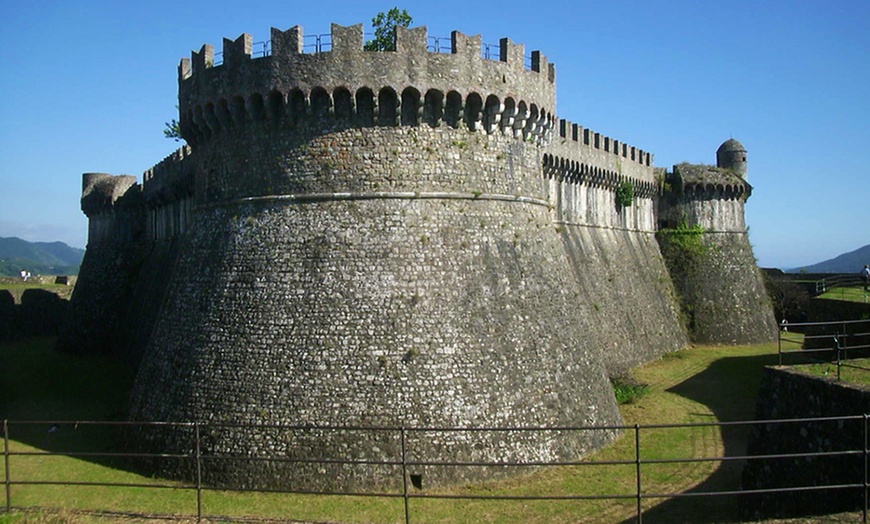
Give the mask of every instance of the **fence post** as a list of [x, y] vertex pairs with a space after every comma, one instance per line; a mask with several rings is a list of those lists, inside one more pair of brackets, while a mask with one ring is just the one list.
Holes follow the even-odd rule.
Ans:
[[839, 382], [841, 379], [841, 372], [842, 352], [841, 343], [839, 337], [835, 334], [834, 339], [837, 358], [837, 381]]
[[864, 437], [863, 455], [864, 461], [863, 475], [864, 479], [863, 502], [863, 522], [866, 524], [868, 521], [868, 493], [868, 487], [870, 487], [870, 483], [868, 477], [868, 456], [868, 421], [869, 415], [865, 413], [863, 417], [864, 423], [863, 431]]
[[9, 457], [9, 441], [8, 420], [4, 419], [3, 423], [4, 443], [5, 486], [6, 502], [6, 510], [7, 514], [11, 512], [11, 483]]
[[196, 487], [197, 509], [197, 522], [201, 522], [202, 516], [202, 490], [201, 467], [201, 454], [200, 433], [200, 429], [198, 421], [194, 421], [195, 437], [195, 449], [196, 471]]
[[404, 507], [405, 523], [410, 524], [409, 503], [408, 481], [407, 468], [407, 459], [406, 436], [405, 428], [404, 425], [400, 427], [401, 439], [402, 478], [403, 482], [403, 491]]
[[782, 367], [782, 339], [783, 335], [782, 334], [783, 332], [780, 325], [780, 329], [778, 335], [778, 365]]
[[642, 524], [642, 503], [641, 470], [640, 443], [640, 439], [639, 432], [640, 426], [636, 424], [634, 425], [635, 435], [636, 480], [636, 501], [637, 523]]

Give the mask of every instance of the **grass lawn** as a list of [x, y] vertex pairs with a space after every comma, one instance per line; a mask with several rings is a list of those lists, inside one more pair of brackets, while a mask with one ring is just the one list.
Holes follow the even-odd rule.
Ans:
[[0, 291], [6, 290], [11, 293], [16, 303], [20, 303], [22, 294], [28, 289], [39, 289], [49, 291], [58, 295], [62, 298], [68, 299], [71, 297], [74, 287], [62, 284], [43, 284], [35, 282], [17, 282], [15, 283], [0, 283]]
[[820, 295], [821, 298], [842, 300], [866, 303], [870, 301], [870, 292], [865, 292], [862, 286], [857, 286], [855, 287], [841, 287], [835, 288]]
[[[840, 373], [840, 380], [853, 384], [870, 386], [870, 360], [869, 358], [844, 361]], [[824, 363], [817, 363], [799, 366], [795, 367], [798, 369], [816, 375], [826, 377], [832, 380], [837, 380], [837, 362], [826, 362]]]
[[[762, 367], [776, 363], [776, 343], [754, 346], [689, 348], [635, 370], [632, 378], [648, 387], [645, 395], [620, 407], [627, 426], [751, 420]], [[123, 417], [123, 394], [134, 378], [122, 363], [105, 357], [75, 357], [51, 353], [51, 338], [0, 345], [0, 418], [13, 420], [80, 419], [114, 420]], [[0, 523], [93, 522], [98, 517], [75, 514], [79, 509], [190, 517], [196, 513], [195, 493], [180, 483], [146, 477], [105, 460], [43, 455], [21, 456], [10, 456], [10, 474], [13, 481], [44, 479], [162, 485], [162, 490], [128, 487], [12, 486], [12, 506], [62, 508], [61, 514], [32, 512], [0, 515]], [[634, 461], [635, 432], [629, 428], [610, 446], [586, 459], [590, 465], [540, 468], [510, 480], [422, 492], [426, 494], [473, 495], [629, 495], [635, 491], [635, 464], [609, 465], [610, 461]], [[637, 500], [482, 501], [411, 498], [411, 522], [444, 523], [488, 523], [619, 522], [633, 518]], [[205, 491], [202, 511], [207, 515], [293, 519], [305, 521], [391, 523], [404, 521], [402, 499]], [[736, 455], [743, 454], [748, 426], [702, 427], [683, 428], [644, 428], [639, 433], [642, 460]], [[641, 478], [645, 495], [738, 489], [740, 465], [735, 462], [710, 462], [642, 466]], [[65, 424], [50, 431], [51, 424], [10, 425], [12, 451], [116, 450], [117, 434], [107, 429]], [[733, 521], [737, 508], [736, 497], [692, 497], [673, 499], [651, 497], [643, 500], [645, 522], [704, 522]], [[4, 492], [0, 496], [0, 511], [7, 504]]]

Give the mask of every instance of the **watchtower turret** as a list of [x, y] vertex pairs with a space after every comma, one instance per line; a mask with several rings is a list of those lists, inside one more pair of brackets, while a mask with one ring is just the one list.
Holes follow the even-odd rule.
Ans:
[[746, 180], [747, 171], [746, 156], [746, 150], [740, 142], [732, 138], [730, 138], [719, 147], [716, 154], [717, 160], [717, 167], [731, 170], [738, 174], [742, 179]]

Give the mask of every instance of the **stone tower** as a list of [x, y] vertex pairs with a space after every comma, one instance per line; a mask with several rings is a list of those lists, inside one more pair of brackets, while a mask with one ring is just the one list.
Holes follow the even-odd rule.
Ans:
[[[132, 417], [137, 420], [199, 421], [211, 425], [206, 450], [248, 457], [279, 452], [289, 459], [324, 456], [355, 460], [394, 460], [400, 455], [400, 433], [263, 429], [262, 425], [420, 427], [578, 426], [620, 423], [607, 371], [677, 348], [684, 342], [675, 326], [673, 305], [643, 307], [656, 313], [634, 315], [637, 325], [650, 325], [657, 342], [639, 350], [624, 341], [608, 366], [587, 313], [594, 310], [565, 250], [577, 221], [567, 203], [553, 207], [554, 193], [587, 186], [617, 229], [603, 242], [630, 248], [628, 227], [649, 226], [647, 218], [614, 208], [612, 188], [622, 179], [636, 180], [638, 211], [652, 208], [652, 175], [648, 154], [595, 134], [589, 147], [569, 135], [554, 152], [589, 166], [588, 173], [565, 177], [554, 168], [544, 177], [547, 147], [554, 141], [555, 69], [536, 51], [525, 65], [523, 48], [503, 39], [497, 60], [482, 59], [480, 38], [453, 32], [450, 55], [428, 51], [426, 30], [398, 28], [396, 52], [364, 52], [362, 26], [333, 26], [330, 50], [302, 54], [302, 29], [272, 30], [270, 56], [252, 58], [250, 34], [224, 43], [221, 64], [207, 45], [179, 66], [180, 129], [191, 148], [192, 205], [183, 212], [185, 228], [171, 278], [144, 355], [132, 399]], [[406, 443], [411, 456], [421, 461], [449, 453], [467, 460], [542, 460], [580, 456], [613, 438], [613, 432], [514, 433], [505, 448], [505, 432], [434, 432], [412, 433]], [[204, 473], [211, 482], [239, 485], [369, 486], [399, 481], [390, 468], [336, 464], [215, 463]], [[157, 237], [171, 213], [158, 213], [182, 198], [152, 190], [164, 175], [146, 179], [144, 194], [154, 205], [147, 222]], [[427, 485], [488, 477], [494, 473], [475, 468], [418, 468]], [[185, 430], [142, 436], [159, 449], [183, 449], [190, 437]], [[650, 233], [637, 240], [636, 250], [655, 253]], [[556, 208], [570, 224], [553, 223]], [[671, 295], [650, 290], [650, 302]], [[224, 427], [220, 424], [251, 424], [259, 428]], [[663, 280], [646, 272], [631, 278]], [[599, 256], [618, 256], [602, 246]], [[660, 262], [645, 271], [663, 272]]]
[[660, 202], [662, 228], [658, 237], [672, 277], [681, 297], [683, 317], [692, 340], [703, 343], [739, 344], [767, 342], [775, 338], [777, 330], [772, 308], [752, 251], [744, 218], [744, 206], [753, 189], [746, 181], [746, 149], [734, 138], [724, 142], [716, 152], [717, 166], [684, 164], [676, 165], [666, 176], [669, 188]]
[[[509, 430], [621, 424], [608, 378], [687, 344], [676, 289], [687, 290], [698, 339], [747, 340], [767, 335], [752, 256], [743, 221], [743, 203], [751, 189], [736, 169], [707, 166], [677, 166], [665, 180], [656, 176], [651, 153], [555, 116], [555, 67], [541, 54], [502, 38], [497, 50], [482, 48], [480, 37], [453, 32], [448, 49], [429, 47], [426, 28], [397, 28], [395, 52], [364, 52], [362, 26], [332, 26], [328, 45], [306, 46], [301, 27], [271, 31], [271, 48], [255, 52], [251, 35], [224, 41], [222, 54], [207, 44], [178, 66], [180, 131], [189, 144], [145, 172], [141, 186], [121, 177], [100, 177], [101, 184], [126, 186], [124, 207], [109, 201], [90, 211], [91, 191], [83, 192], [82, 203], [91, 220], [88, 250], [74, 300], [83, 305], [99, 301], [89, 293], [121, 254], [129, 257], [114, 307], [101, 313], [104, 332], [119, 331], [114, 348], [142, 357], [131, 400], [131, 420], [199, 423], [202, 453], [247, 459], [242, 461], [207, 460], [203, 480], [219, 485], [366, 488], [401, 484], [398, 466], [364, 464], [372, 460], [396, 462], [406, 448], [408, 460], [515, 461], [576, 458], [611, 441], [615, 431]], [[709, 279], [670, 277], [656, 237], [658, 223], [678, 220], [704, 228], [703, 240], [721, 247], [707, 265]], [[134, 434], [144, 448], [186, 454], [193, 444], [190, 425]], [[423, 466], [410, 468], [427, 486], [487, 478], [503, 472], [479, 468]], [[189, 474], [181, 463], [167, 465], [164, 474]], [[261, 460], [267, 455], [280, 455], [282, 462]]]
[[716, 153], [717, 167], [734, 171], [741, 179], [746, 180], [747, 172], [747, 160], [746, 151], [743, 145], [737, 140], [731, 138], [721, 144]]

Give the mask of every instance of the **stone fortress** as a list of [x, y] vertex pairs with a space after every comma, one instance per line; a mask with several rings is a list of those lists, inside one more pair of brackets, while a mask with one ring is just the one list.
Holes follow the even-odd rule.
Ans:
[[[204, 437], [204, 452], [255, 458], [270, 453], [292, 458], [330, 457], [345, 460], [395, 460], [402, 444], [414, 460], [547, 460], [575, 458], [606, 444], [615, 432], [417, 432], [400, 444], [395, 433], [328, 431], [323, 426], [492, 428], [615, 425], [622, 423], [608, 378], [693, 342], [747, 343], [773, 340], [777, 329], [746, 234], [743, 207], [752, 189], [746, 180], [746, 150], [733, 138], [717, 151], [717, 166], [676, 165], [671, 172], [654, 167], [650, 153], [555, 117], [555, 67], [535, 50], [527, 67], [523, 46], [502, 38], [497, 58], [482, 57], [481, 39], [453, 32], [449, 52], [427, 49], [427, 28], [397, 28], [395, 52], [364, 52], [362, 26], [331, 26], [331, 49], [304, 54], [302, 28], [271, 31], [271, 52], [252, 58], [252, 36], [224, 41], [221, 64], [208, 44], [179, 65], [179, 124], [187, 145], [148, 170], [140, 184], [134, 176], [83, 175], [82, 209], [89, 218], [89, 243], [72, 304], [72, 321], [58, 343], [62, 351], [120, 351], [140, 365], [129, 408], [132, 421], [198, 421], [215, 425]], [[370, 487], [397, 482], [388, 467], [253, 461], [228, 465], [217, 461], [204, 473], [210, 482], [239, 485]], [[418, 467], [429, 485], [487, 477], [485, 469]], [[190, 433], [182, 429], [141, 435], [142, 444], [165, 450], [189, 451]], [[311, 431], [283, 432], [269, 425], [309, 425]], [[681, 256], [686, 237], [698, 246]], [[252, 424], [254, 429], [216, 424]]]

